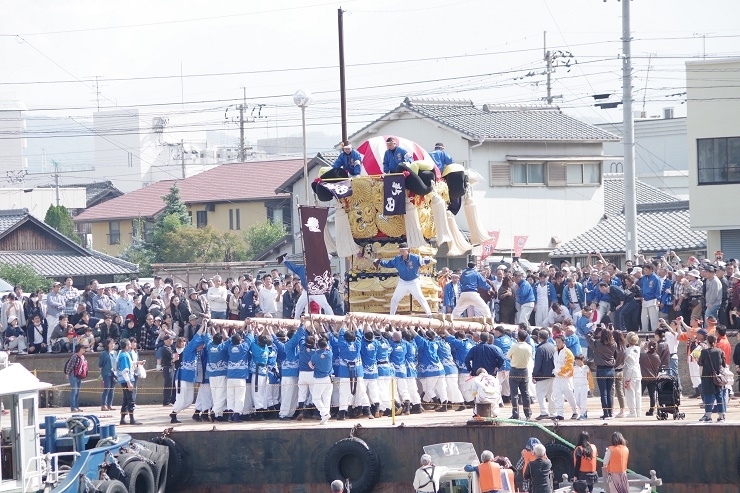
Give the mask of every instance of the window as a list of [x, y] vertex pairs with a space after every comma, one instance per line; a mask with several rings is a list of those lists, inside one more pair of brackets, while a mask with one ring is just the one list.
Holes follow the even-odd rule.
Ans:
[[698, 185], [732, 183], [740, 183], [740, 137], [732, 137], [728, 138], [697, 139], [697, 153]]
[[232, 230], [234, 229], [234, 211], [233, 209], [229, 209], [229, 229]]
[[196, 211], [196, 227], [198, 228], [202, 228], [206, 227], [208, 223], [207, 220], [207, 211]]
[[120, 244], [120, 221], [109, 221], [108, 245], [115, 245]]
[[544, 171], [545, 167], [544, 163], [540, 163], [532, 164], [528, 163], [526, 164], [513, 164], [511, 169], [512, 181], [513, 185], [545, 185], [545, 173]]
[[567, 185], [576, 184], [599, 184], [601, 175], [600, 163], [571, 163], [567, 164]]
[[144, 234], [143, 238], [145, 242], [150, 243], [153, 241], [153, 236], [155, 225], [155, 223], [150, 221], [145, 221], [144, 224]]
[[235, 209], [236, 226], [235, 230], [239, 230], [241, 229], [240, 224], [240, 209]]

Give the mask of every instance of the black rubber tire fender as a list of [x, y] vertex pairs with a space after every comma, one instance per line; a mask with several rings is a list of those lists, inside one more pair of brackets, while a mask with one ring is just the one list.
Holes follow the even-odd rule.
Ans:
[[350, 477], [353, 493], [369, 493], [377, 482], [380, 476], [381, 466], [378, 453], [364, 441], [358, 438], [348, 438], [337, 441], [329, 450], [325, 458], [324, 469], [327, 483], [338, 479], [345, 480], [350, 473], [344, 470], [346, 460], [352, 458], [358, 460], [362, 466], [362, 470], [358, 477]]
[[125, 485], [121, 482], [117, 480], [107, 480], [103, 481], [92, 481], [93, 485], [102, 493], [128, 493]]
[[[141, 458], [134, 454], [120, 454], [114, 457], [119, 465], [119, 467], [125, 471], [125, 466], [133, 462], [139, 461], [140, 463]], [[111, 465], [108, 469], [107, 473], [110, 478], [116, 480], [123, 482], [124, 480], [118, 469], [115, 465]]]
[[553, 479], [556, 484], [561, 483], [563, 474], [567, 474], [569, 478], [574, 477], [575, 473], [573, 454], [573, 450], [565, 445], [558, 443], [550, 443], [545, 446], [547, 457], [552, 462]]
[[122, 481], [129, 493], [156, 493], [156, 485], [154, 476], [151, 469], [148, 464], [142, 461], [131, 461], [123, 468], [126, 475]]
[[168, 453], [169, 453], [167, 474], [166, 478], [168, 487], [173, 487], [180, 483], [186, 479], [185, 468], [185, 453], [181, 446], [169, 437], [158, 437], [151, 440], [156, 444], [168, 447]]

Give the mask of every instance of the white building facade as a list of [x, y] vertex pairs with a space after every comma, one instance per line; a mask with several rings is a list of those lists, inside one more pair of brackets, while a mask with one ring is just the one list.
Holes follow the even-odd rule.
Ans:
[[0, 100], [0, 182], [11, 183], [8, 179], [18, 175], [28, 169], [27, 157], [25, 155], [27, 147], [27, 140], [24, 135], [26, 128], [25, 115], [26, 107], [20, 100]]
[[691, 227], [707, 231], [707, 253], [712, 259], [715, 250], [723, 251], [726, 258], [740, 258], [740, 217], [737, 212], [737, 198], [740, 193], [740, 106], [740, 58], [686, 62], [687, 92], [689, 184], [690, 197]]

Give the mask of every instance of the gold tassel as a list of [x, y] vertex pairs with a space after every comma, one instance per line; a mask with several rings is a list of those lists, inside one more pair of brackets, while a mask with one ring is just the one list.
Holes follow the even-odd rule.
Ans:
[[477, 245], [482, 243], [491, 239], [482, 225], [481, 225], [479, 216], [477, 210], [477, 205], [471, 195], [465, 199], [464, 206], [465, 213], [472, 244]]
[[[336, 242], [334, 240], [330, 232], [328, 225], [328, 223], [324, 230], [324, 241], [327, 249], [327, 253], [331, 254], [336, 252], [337, 250]], [[340, 208], [338, 206], [337, 210]], [[335, 214], [336, 216], [336, 211]]]
[[451, 240], [450, 233], [447, 225], [446, 208], [445, 202], [438, 193], [433, 192], [431, 202], [431, 208], [435, 226], [436, 228], [436, 233], [437, 245], [440, 246], [445, 243], [449, 243]]
[[449, 246], [448, 256], [461, 256], [471, 250], [472, 250], [472, 245], [467, 241], [457, 225], [454, 216], [450, 211], [446, 211], [448, 229], [450, 233], [451, 240]]
[[361, 249], [354, 241], [348, 216], [345, 210], [340, 206], [336, 208], [335, 219], [336, 245], [337, 256], [341, 257], [349, 257], [358, 253]]
[[406, 209], [404, 217], [406, 233], [406, 241], [410, 248], [417, 248], [427, 244], [422, 232], [418, 214], [416, 207], [411, 200], [407, 196], [406, 201]]

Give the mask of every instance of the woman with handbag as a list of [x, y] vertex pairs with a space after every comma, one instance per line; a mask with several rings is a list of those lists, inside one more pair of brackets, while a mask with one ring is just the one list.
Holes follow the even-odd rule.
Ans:
[[722, 397], [722, 390], [727, 383], [727, 379], [722, 373], [722, 369], [727, 365], [724, 352], [719, 348], [716, 347], [716, 336], [712, 334], [707, 337], [707, 341], [708, 347], [702, 350], [697, 364], [701, 367], [701, 388], [702, 398], [705, 408], [705, 415], [699, 420], [703, 422], [712, 422], [712, 413], [715, 403], [718, 415], [717, 422], [721, 422], [725, 421], [725, 408], [724, 401]]

